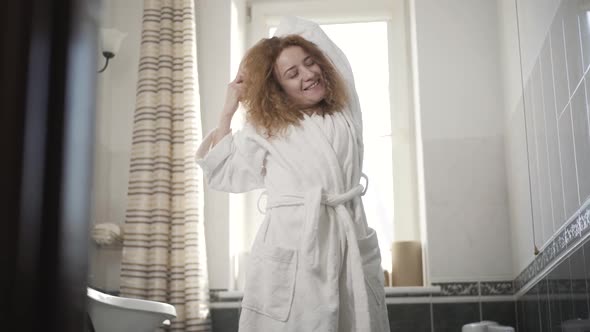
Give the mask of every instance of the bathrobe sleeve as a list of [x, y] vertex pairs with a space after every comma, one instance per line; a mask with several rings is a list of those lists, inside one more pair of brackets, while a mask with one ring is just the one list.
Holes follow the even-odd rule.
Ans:
[[202, 169], [206, 180], [210, 188], [225, 192], [240, 193], [264, 187], [264, 178], [263, 169], [267, 151], [257, 138], [254, 129], [247, 124], [242, 130], [235, 133], [236, 134], [229, 133], [220, 140], [215, 146], [211, 147], [212, 140], [216, 130], [211, 131], [203, 140], [196, 153], [196, 162]]
[[355, 87], [353, 73], [349, 62], [347, 58], [340, 48], [328, 37], [318, 24], [298, 17], [290, 16], [282, 18], [274, 36], [283, 36], [293, 34], [297, 34], [318, 46], [322, 51], [332, 62], [345, 81], [349, 94], [349, 105], [352, 117], [356, 125], [358, 132], [362, 134], [362, 118], [359, 100]]

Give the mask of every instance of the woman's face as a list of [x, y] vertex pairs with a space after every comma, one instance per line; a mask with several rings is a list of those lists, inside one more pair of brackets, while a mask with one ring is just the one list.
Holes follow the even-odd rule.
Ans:
[[304, 108], [312, 107], [324, 99], [326, 91], [321, 68], [309, 54], [302, 48], [298, 46], [291, 46], [284, 49], [280, 54], [275, 63], [275, 75], [282, 88], [289, 97], [297, 104]]

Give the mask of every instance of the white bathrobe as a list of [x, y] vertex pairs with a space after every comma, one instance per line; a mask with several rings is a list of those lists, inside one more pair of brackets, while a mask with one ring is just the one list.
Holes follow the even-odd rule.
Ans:
[[363, 149], [361, 112], [350, 66], [344, 54], [315, 23], [292, 17], [283, 20], [274, 35], [298, 34], [317, 45], [333, 63], [346, 82], [349, 92], [349, 103], [343, 110], [332, 115], [306, 115], [299, 126], [290, 126], [285, 136], [268, 140], [247, 123], [241, 131], [227, 135], [211, 149], [213, 132], [206, 136], [197, 153], [197, 159], [211, 188], [228, 192], [243, 192], [264, 187], [267, 192], [266, 218], [258, 231], [252, 249], [247, 273], [239, 327], [240, 332], [361, 332], [381, 332], [390, 331], [385, 303], [380, 253], [375, 231], [367, 226], [361, 198], [366, 186], [361, 185]]

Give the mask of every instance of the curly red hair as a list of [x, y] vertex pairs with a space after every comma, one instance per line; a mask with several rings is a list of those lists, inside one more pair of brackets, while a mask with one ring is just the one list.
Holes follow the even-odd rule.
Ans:
[[247, 109], [247, 120], [253, 124], [258, 130], [262, 130], [269, 138], [281, 133], [290, 125], [298, 125], [303, 118], [304, 114], [300, 108], [292, 101], [288, 97], [280, 85], [274, 74], [275, 62], [284, 49], [293, 46], [299, 46], [312, 57], [321, 69], [326, 88], [325, 98], [317, 105], [323, 115], [341, 111], [346, 104], [347, 98], [345, 85], [340, 75], [331, 62], [315, 44], [297, 35], [289, 35], [284, 37], [275, 37], [263, 39], [251, 48], [243, 59], [241, 67], [244, 72], [244, 90], [241, 100]]

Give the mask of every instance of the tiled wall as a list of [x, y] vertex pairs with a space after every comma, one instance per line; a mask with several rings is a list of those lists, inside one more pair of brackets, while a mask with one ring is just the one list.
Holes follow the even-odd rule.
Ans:
[[517, 300], [518, 331], [562, 331], [563, 326], [568, 324], [567, 321], [579, 320], [573, 324], [580, 324], [585, 328], [573, 331], [586, 331], [590, 330], [589, 311], [590, 305], [589, 301], [590, 257], [590, 242], [586, 242], [576, 250], [572, 251], [571, 255], [563, 260], [550, 272]]
[[[391, 331], [402, 332], [459, 332], [464, 324], [485, 320], [492, 320], [504, 325], [516, 327], [517, 323], [516, 314], [516, 304], [514, 300], [512, 282], [506, 281], [504, 282], [462, 282], [437, 284], [440, 288], [440, 292], [415, 294], [391, 293], [386, 290], [386, 300]], [[212, 312], [213, 332], [234, 332], [238, 330], [240, 298], [223, 299], [216, 296], [217, 291], [212, 291]]]
[[587, 241], [590, 230], [590, 210], [589, 206], [590, 188], [590, 120], [588, 103], [590, 98], [590, 17], [581, 0], [563, 1], [554, 18], [529, 77], [525, 82], [524, 103], [527, 126], [528, 154], [530, 170], [532, 209], [536, 246], [543, 249], [515, 280], [515, 289], [518, 293], [517, 307], [518, 331], [568, 331], [564, 325], [571, 324], [583, 325], [578, 331], [590, 330], [588, 322], [590, 304], [588, 300], [588, 272], [590, 268], [590, 245]]
[[590, 24], [588, 12], [581, 10], [582, 0], [563, 1], [555, 16], [532, 71], [525, 84], [524, 107], [526, 116], [528, 147], [535, 240], [537, 247], [542, 247], [568, 220], [590, 196], [590, 138], [588, 108], [588, 93], [590, 89], [590, 77], [587, 72], [590, 65]]
[[[516, 310], [514, 302], [459, 302], [455, 303], [413, 303], [391, 304], [387, 305], [391, 331], [400, 332], [458, 332], [464, 324], [484, 320], [492, 320], [508, 326], [516, 326]], [[225, 309], [212, 309], [213, 332], [237, 332], [240, 308], [227, 308]]]

